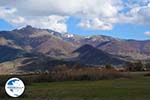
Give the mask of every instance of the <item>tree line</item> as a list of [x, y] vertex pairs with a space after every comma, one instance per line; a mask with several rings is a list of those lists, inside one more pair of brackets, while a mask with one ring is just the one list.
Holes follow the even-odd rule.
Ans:
[[147, 63], [142, 63], [141, 61], [137, 61], [135, 62], [127, 62], [124, 67], [126, 69], [124, 70], [131, 71], [146, 71], [150, 70], [150, 63], [149, 62]]

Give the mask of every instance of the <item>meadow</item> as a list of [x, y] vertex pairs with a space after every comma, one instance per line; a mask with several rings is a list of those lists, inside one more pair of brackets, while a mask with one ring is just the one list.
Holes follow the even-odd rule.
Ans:
[[126, 78], [115, 79], [111, 80], [107, 80], [87, 81], [73, 81], [53, 82], [49, 82], [35, 83], [30, 84], [32, 85], [27, 85], [26, 90], [24, 94], [21, 98], [15, 99], [7, 97], [0, 97], [0, 100], [44, 100], [150, 100], [150, 77], [146, 77], [144, 76], [145, 72], [131, 72], [129, 73], [124, 73], [127, 74], [131, 74], [136, 77], [130, 79]]

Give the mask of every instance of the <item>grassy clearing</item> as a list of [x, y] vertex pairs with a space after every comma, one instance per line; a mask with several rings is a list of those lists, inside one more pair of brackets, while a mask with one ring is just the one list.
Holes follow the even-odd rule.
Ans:
[[[34, 83], [30, 86], [27, 86], [25, 93], [26, 97], [27, 98], [23, 98], [15, 99], [16, 100], [34, 100], [32, 99], [41, 100], [64, 100], [150, 100], [150, 77], [139, 77], [141, 78], [127, 79], [121, 79], [109, 80], [91, 81], [74, 81], [58, 82], [40, 83]], [[5, 99], [1, 99], [4, 100], [15, 100], [11, 98], [7, 98]]]

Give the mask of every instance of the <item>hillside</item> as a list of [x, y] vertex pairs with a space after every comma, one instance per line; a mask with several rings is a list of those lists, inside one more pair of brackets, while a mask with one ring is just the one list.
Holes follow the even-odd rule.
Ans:
[[108, 52], [112, 54], [126, 56], [128, 56], [134, 59], [138, 59], [141, 60], [150, 58], [150, 40], [141, 41], [133, 40], [123, 40], [119, 41], [110, 41], [102, 43], [98, 44], [100, 45], [95, 46], [100, 49]]
[[[39, 69], [41, 70], [45, 70], [55, 66], [55, 65], [67, 63], [68, 64], [72, 63], [73, 60], [75, 62], [73, 63], [79, 62], [86, 65], [92, 64], [93, 65], [102, 65], [110, 63], [115, 65], [119, 65], [125, 63], [123, 62], [135, 60], [149, 61], [150, 57], [150, 40], [141, 41], [135, 40], [127, 40], [115, 38], [107, 36], [99, 35], [87, 36], [83, 36], [67, 33], [60, 33], [52, 30], [35, 28], [31, 26], [27, 26], [20, 29], [16, 29], [11, 31], [1, 31], [0, 34], [0, 63], [4, 63], [1, 65], [5, 66], [5, 64], [10, 63], [16, 60], [17, 59], [26, 59], [24, 58], [30, 59], [30, 61], [20, 65], [23, 70], [27, 70], [34, 71]], [[41, 58], [45, 60], [45, 61], [41, 60]], [[45, 64], [45, 68], [41, 68], [44, 66]], [[36, 66], [34, 67], [29, 67], [31, 66]], [[17, 62], [20, 63], [22, 62]]]
[[125, 61], [121, 60], [115, 56], [103, 51], [96, 48], [92, 46], [87, 44], [88, 45], [84, 45], [79, 48], [72, 53], [78, 53], [79, 55], [76, 59], [76, 61], [86, 64], [96, 65], [111, 64], [117, 65], [119, 64], [123, 64], [124, 62]]

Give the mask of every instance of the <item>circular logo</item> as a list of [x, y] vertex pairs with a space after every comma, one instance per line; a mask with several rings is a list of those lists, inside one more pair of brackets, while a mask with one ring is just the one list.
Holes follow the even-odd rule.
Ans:
[[18, 78], [12, 78], [8, 80], [5, 85], [5, 89], [7, 94], [12, 97], [17, 97], [21, 96], [24, 92], [25, 88], [25, 86], [23, 82], [23, 81]]

